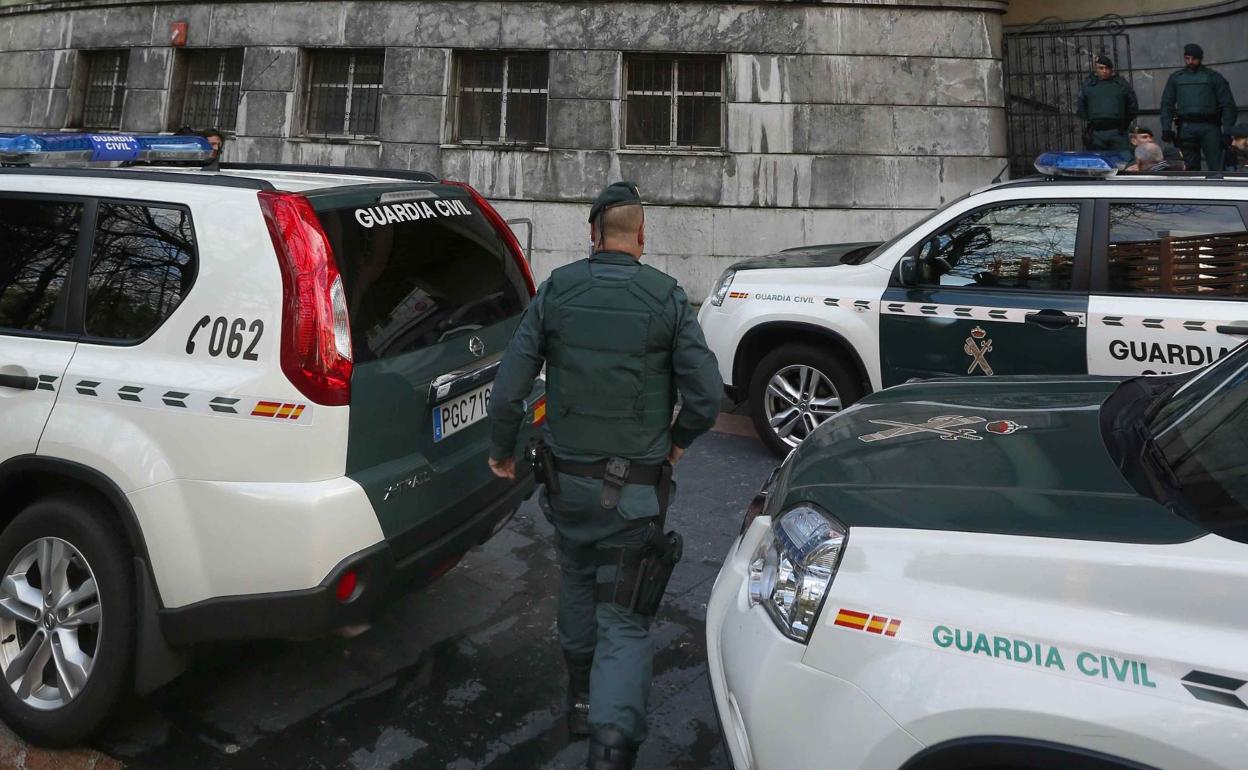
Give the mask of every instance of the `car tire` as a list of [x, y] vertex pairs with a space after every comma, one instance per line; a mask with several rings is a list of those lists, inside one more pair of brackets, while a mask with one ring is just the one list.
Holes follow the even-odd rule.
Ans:
[[[863, 388], [856, 374], [841, 357], [826, 349], [808, 344], [793, 343], [782, 346], [765, 355], [754, 370], [749, 387], [749, 402], [755, 428], [765, 445], [780, 457], [784, 457], [815, 428], [863, 396]], [[781, 379], [786, 385], [787, 398], [779, 395]], [[803, 381], [814, 385], [813, 391], [808, 384], [803, 391], [799, 386]], [[790, 419], [783, 419], [791, 411]]]
[[[0, 634], [0, 719], [24, 739], [43, 747], [75, 746], [94, 733], [131, 689], [135, 621], [133, 568], [130, 552], [123, 537], [111, 527], [107, 514], [85, 499], [55, 496], [31, 503], [0, 534]], [[54, 586], [52, 600], [43, 589], [45, 580]]]

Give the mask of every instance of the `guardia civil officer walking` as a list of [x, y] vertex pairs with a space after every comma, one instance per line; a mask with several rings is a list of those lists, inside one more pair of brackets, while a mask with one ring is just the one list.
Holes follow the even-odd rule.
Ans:
[[[557, 629], [569, 672], [569, 728], [572, 735], [590, 735], [589, 768], [632, 768], [645, 731], [653, 652], [649, 626], [680, 550], [679, 536], [664, 533], [663, 521], [673, 492], [671, 468], [687, 447], [714, 424], [723, 387], [718, 368], [684, 292], [671, 277], [639, 261], [645, 242], [644, 211], [636, 184], [618, 181], [601, 192], [590, 211], [591, 256], [555, 270], [529, 306], [504, 355], [488, 407], [494, 430], [489, 466], [499, 477], [514, 478], [517, 435], [531, 388], [544, 363], [547, 371], [547, 416], [543, 443], [528, 450], [542, 483], [542, 508], [556, 528], [561, 577]], [[677, 391], [684, 399], [673, 423]]]
[[1164, 141], [1179, 144], [1188, 170], [1201, 170], [1202, 160], [1209, 170], [1221, 170], [1223, 166], [1223, 146], [1229, 143], [1229, 131], [1236, 124], [1237, 108], [1229, 85], [1222, 75], [1203, 65], [1204, 50], [1197, 44], [1187, 44], [1184, 49], [1185, 68], [1171, 74], [1163, 91], [1160, 107], [1160, 114]]
[[1094, 74], [1090, 75], [1080, 87], [1077, 100], [1077, 113], [1086, 123], [1084, 135], [1085, 149], [1118, 152], [1128, 154], [1131, 150], [1127, 129], [1138, 113], [1138, 102], [1133, 86], [1115, 73], [1113, 61], [1108, 56], [1098, 55], [1094, 61]]

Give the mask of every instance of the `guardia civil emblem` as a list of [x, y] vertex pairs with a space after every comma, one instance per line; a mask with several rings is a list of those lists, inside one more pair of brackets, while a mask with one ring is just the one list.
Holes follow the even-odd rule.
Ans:
[[1010, 420], [998, 420], [989, 423], [984, 427], [988, 432], [1000, 435], [1009, 435], [1028, 427]]
[[971, 362], [966, 374], [973, 374], [978, 368], [987, 376], [992, 376], [994, 372], [987, 359], [987, 354], [993, 350], [992, 339], [986, 339], [987, 332], [977, 325], [970, 333], [971, 336], [966, 339], [964, 346], [964, 352], [971, 357]]

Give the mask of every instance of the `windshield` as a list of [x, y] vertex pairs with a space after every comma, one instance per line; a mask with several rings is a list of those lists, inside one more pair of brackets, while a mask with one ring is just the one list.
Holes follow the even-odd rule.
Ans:
[[[950, 206], [945, 206], [928, 214], [917, 221], [892, 238], [882, 244], [861, 258], [854, 261], [853, 264], [864, 264], [873, 261], [890, 249], [900, 241], [928, 222]], [[948, 205], [953, 205], [964, 198], [969, 197], [967, 193]]]
[[1242, 346], [1217, 364], [1201, 372], [1178, 390], [1158, 412], [1150, 426], [1158, 448], [1173, 472], [1191, 517], [1212, 531], [1229, 538], [1248, 542], [1248, 346]]

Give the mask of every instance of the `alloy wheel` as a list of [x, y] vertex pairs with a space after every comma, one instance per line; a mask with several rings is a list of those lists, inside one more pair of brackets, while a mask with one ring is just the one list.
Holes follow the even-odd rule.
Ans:
[[44, 537], [28, 544], [17, 553], [0, 578], [0, 670], [18, 698], [30, 707], [45, 711], [61, 708], [75, 699], [87, 684], [93, 669], [101, 632], [103, 615], [94, 573], [84, 556], [71, 544], [59, 538]]
[[795, 364], [780, 369], [769, 380], [764, 398], [764, 408], [767, 421], [776, 436], [790, 446], [797, 446], [817, 428], [841, 410], [841, 399], [830, 378], [814, 367], [801, 364]]

